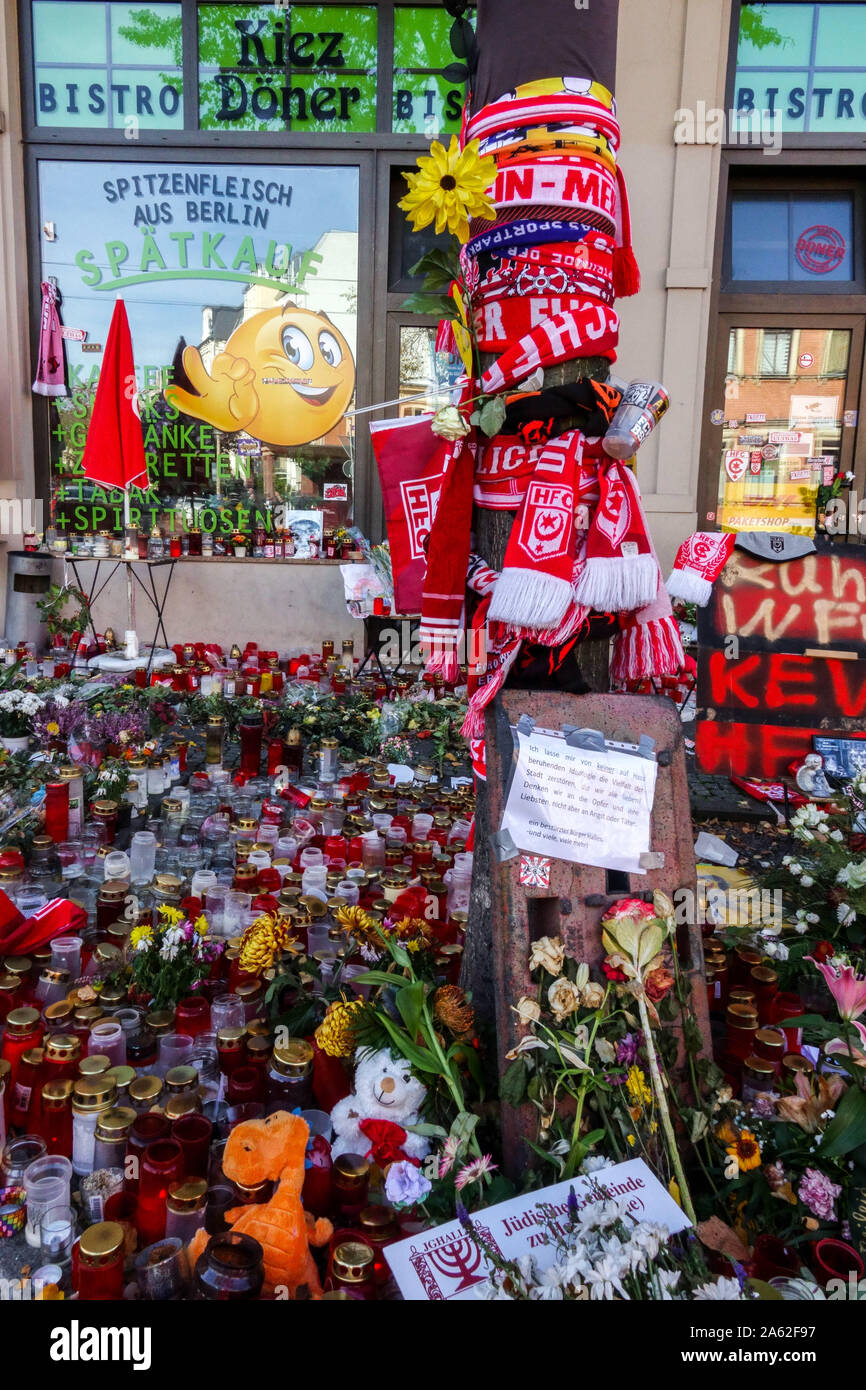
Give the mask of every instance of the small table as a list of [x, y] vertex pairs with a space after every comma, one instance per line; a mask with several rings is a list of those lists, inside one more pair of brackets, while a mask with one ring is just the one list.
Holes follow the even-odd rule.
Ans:
[[[164, 615], [177, 557], [143, 560], [112, 557], [95, 557], [66, 555], [66, 560], [72, 569], [77, 587], [86, 594], [91, 615], [90, 626], [95, 640], [97, 635], [93, 621], [92, 606], [108, 585], [119, 568], [125, 568], [128, 577], [131, 573], [156, 615], [156, 621], [146, 671], [150, 673], [158, 638], [161, 634], [164, 647], [169, 647], [164, 621]], [[89, 591], [83, 586], [77, 566], [84, 562], [96, 564]], [[162, 595], [158, 591], [153, 571], [168, 566]], [[102, 563], [111, 566], [107, 575], [99, 584]], [[138, 572], [139, 567], [146, 570], [148, 585]]]

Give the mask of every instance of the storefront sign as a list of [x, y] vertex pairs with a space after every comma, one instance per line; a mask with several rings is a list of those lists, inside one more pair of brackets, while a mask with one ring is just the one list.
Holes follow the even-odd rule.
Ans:
[[743, 4], [742, 8], [733, 104], [738, 115], [737, 128], [747, 127], [748, 113], [764, 112], [775, 118], [782, 133], [834, 132], [845, 135], [866, 130], [866, 64], [863, 59], [862, 35], [866, 30], [866, 4], [860, 3]]
[[738, 482], [743, 477], [749, 462], [748, 450], [739, 449], [737, 450], [726, 450], [724, 460], [725, 472], [731, 482]]
[[376, 129], [377, 11], [373, 5], [342, 5], [207, 4], [199, 8], [199, 119], [202, 129], [287, 129], [327, 131], [371, 131]]
[[697, 756], [703, 770], [773, 778], [785, 774], [789, 761], [810, 751], [813, 733], [860, 732], [866, 719], [866, 547], [847, 546], [780, 563], [762, 561], [745, 551], [735, 550], [715, 589], [709, 606], [699, 612]]

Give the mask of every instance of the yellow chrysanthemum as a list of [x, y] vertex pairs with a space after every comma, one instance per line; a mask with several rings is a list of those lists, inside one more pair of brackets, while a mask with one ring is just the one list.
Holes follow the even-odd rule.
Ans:
[[160, 905], [159, 912], [161, 918], [164, 923], [172, 925], [179, 925], [184, 919], [184, 914], [182, 910], [168, 905]]
[[137, 949], [141, 941], [153, 941], [153, 931], [151, 926], [147, 924], [141, 924], [134, 927], [130, 934], [130, 942], [133, 948]]
[[628, 1095], [633, 1104], [637, 1106], [648, 1106], [652, 1104], [652, 1093], [647, 1084], [645, 1075], [642, 1069], [633, 1065], [628, 1072], [626, 1083], [626, 1087]]
[[59, 735], [60, 730], [59, 725], [56, 721], [50, 721], [46, 726], [46, 730], [52, 737]]
[[351, 1055], [355, 1048], [353, 1025], [353, 1018], [363, 1007], [360, 1001], [349, 1002], [344, 997], [330, 1005], [324, 1020], [316, 1030], [315, 1039], [321, 1050], [334, 1057], [346, 1057]]
[[196, 920], [194, 924], [195, 931], [201, 936], [205, 936], [209, 929], [209, 925], [205, 916], [202, 913]]
[[376, 920], [372, 917], [362, 908], [358, 906], [347, 906], [337, 910], [335, 916], [335, 922], [347, 936], [354, 938], [359, 943], [378, 944], [382, 947], [381, 939], [378, 934]]
[[429, 155], [418, 157], [418, 172], [404, 174], [410, 190], [398, 205], [406, 213], [416, 231], [434, 222], [437, 235], [448, 231], [464, 243], [470, 238], [469, 219], [483, 217], [492, 220], [495, 216], [495, 210], [486, 192], [496, 179], [497, 165], [492, 157], [480, 158], [478, 141], [472, 141], [461, 151], [456, 136], [452, 136], [448, 151], [438, 140], [432, 143]]
[[276, 958], [281, 952], [288, 951], [294, 953], [298, 950], [295, 940], [291, 935], [288, 921], [269, 914], [264, 914], [248, 927], [242, 935], [239, 959], [240, 968], [247, 974], [261, 974], [272, 967]]

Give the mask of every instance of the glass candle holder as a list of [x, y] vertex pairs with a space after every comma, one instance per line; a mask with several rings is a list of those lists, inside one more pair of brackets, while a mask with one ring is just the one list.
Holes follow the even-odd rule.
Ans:
[[213, 1236], [196, 1265], [193, 1280], [193, 1299], [231, 1301], [245, 1301], [259, 1299], [264, 1283], [264, 1267], [262, 1246], [250, 1236], [234, 1232]]
[[176, 1032], [194, 1039], [198, 1034], [208, 1031], [210, 1026], [210, 1008], [206, 997], [202, 994], [185, 997], [178, 1002], [176, 1010], [175, 1023]]
[[168, 1234], [139, 1252], [134, 1261], [135, 1274], [142, 1298], [151, 1301], [175, 1301], [185, 1299], [189, 1283], [189, 1268], [183, 1240], [176, 1234]]
[[126, 1036], [122, 1023], [114, 1018], [105, 1018], [97, 1021], [91, 1029], [88, 1041], [88, 1055], [103, 1055], [108, 1057], [111, 1066], [126, 1065]]
[[156, 1071], [164, 1077], [168, 1071], [176, 1067], [189, 1064], [193, 1051], [193, 1038], [185, 1034], [170, 1032], [159, 1037], [159, 1057]]
[[172, 1125], [171, 1136], [180, 1146], [182, 1152], [186, 1179], [207, 1177], [210, 1148], [214, 1133], [213, 1122], [203, 1114], [190, 1113], [175, 1120]]
[[142, 1158], [147, 1149], [151, 1144], [169, 1139], [171, 1131], [171, 1124], [164, 1114], [152, 1111], [138, 1115], [129, 1132], [124, 1169], [124, 1186], [126, 1191], [134, 1195], [138, 1193]]
[[183, 1179], [183, 1152], [179, 1143], [172, 1138], [156, 1140], [145, 1148], [141, 1158], [136, 1210], [136, 1224], [141, 1245], [149, 1245], [165, 1236], [166, 1206], [169, 1188]]
[[[70, 1193], [69, 1178], [63, 1175], [41, 1174], [31, 1175], [29, 1169], [24, 1175], [23, 1184], [27, 1197], [27, 1211], [24, 1235], [28, 1246], [38, 1248], [40, 1244], [40, 1222], [44, 1212], [54, 1206], [68, 1202]], [[59, 1156], [46, 1156], [50, 1163], [66, 1162], [71, 1173], [71, 1163]], [[42, 1158], [32, 1168], [46, 1161]]]
[[81, 972], [81, 957], [83, 942], [81, 936], [69, 935], [54, 938], [51, 943], [51, 963], [53, 968], [67, 971], [70, 979], [74, 981]]
[[124, 1226], [117, 1222], [108, 1221], [97, 1223], [84, 1232], [73, 1248], [72, 1263], [72, 1279], [73, 1285], [81, 1301], [118, 1301], [122, 1299], [125, 1237]]
[[47, 1207], [42, 1211], [39, 1221], [40, 1262], [65, 1265], [71, 1261], [72, 1251], [77, 1236], [78, 1218], [75, 1208], [67, 1203]]

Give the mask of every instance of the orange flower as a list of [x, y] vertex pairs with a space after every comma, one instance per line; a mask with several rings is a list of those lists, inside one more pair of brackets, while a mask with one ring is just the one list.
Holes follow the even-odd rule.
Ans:
[[747, 1172], [761, 1166], [761, 1152], [760, 1147], [753, 1133], [744, 1129], [740, 1133], [735, 1142], [727, 1146], [726, 1153], [737, 1160], [740, 1172]]

